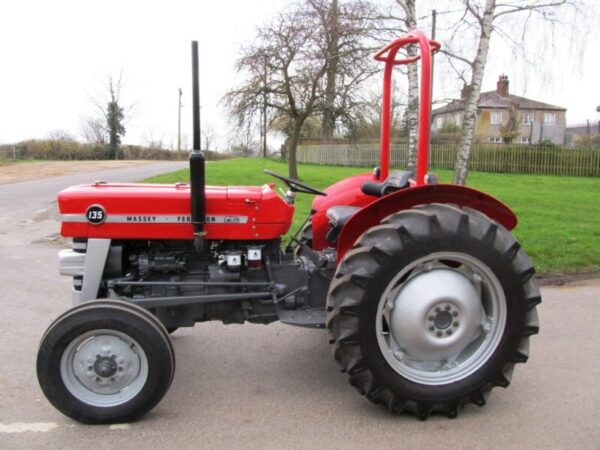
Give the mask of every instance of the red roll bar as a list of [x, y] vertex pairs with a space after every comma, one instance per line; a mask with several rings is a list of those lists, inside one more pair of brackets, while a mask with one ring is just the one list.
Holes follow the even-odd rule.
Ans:
[[[417, 163], [416, 172], [416, 186], [424, 185], [428, 162], [428, 151], [430, 128], [431, 104], [431, 62], [432, 54], [440, 50], [441, 44], [436, 41], [428, 39], [422, 31], [412, 30], [405, 36], [395, 40], [376, 53], [375, 60], [385, 62], [383, 86], [380, 159], [381, 167], [380, 179], [384, 180], [389, 176], [390, 144], [391, 98], [392, 76], [393, 66], [413, 63], [421, 59], [420, 103], [419, 110]], [[404, 46], [419, 43], [420, 54], [411, 58], [396, 59], [397, 52]]]

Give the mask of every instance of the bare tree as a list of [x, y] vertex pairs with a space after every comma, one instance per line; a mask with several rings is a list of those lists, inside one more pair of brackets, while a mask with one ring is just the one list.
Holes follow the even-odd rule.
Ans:
[[304, 5], [299, 5], [278, 15], [272, 24], [261, 28], [254, 45], [244, 48], [241, 56], [237, 63], [238, 70], [246, 72], [246, 81], [239, 87], [227, 93], [224, 99], [230, 113], [240, 125], [249, 123], [261, 109], [265, 101], [264, 93], [268, 94], [266, 100], [268, 107], [273, 109], [275, 117], [286, 118], [292, 124], [289, 137], [288, 158], [289, 177], [298, 178], [296, 151], [302, 126], [307, 118], [322, 111], [320, 101], [322, 93], [321, 84], [327, 68], [327, 61], [321, 51], [318, 28], [313, 22]]
[[76, 142], [76, 140], [74, 136], [69, 132], [65, 130], [61, 129], [57, 129], [49, 132], [47, 136], [49, 140], [56, 141], [63, 141]]
[[332, 142], [338, 120], [349, 128], [362, 104], [359, 100], [359, 91], [364, 82], [378, 71], [371, 55], [378, 45], [377, 37], [381, 34], [380, 30], [382, 22], [379, 12], [371, 2], [360, 0], [341, 1], [335, 0], [308, 0], [310, 7], [309, 14], [315, 15], [315, 22], [319, 24], [323, 53], [327, 61], [324, 92], [322, 102], [322, 142]]
[[[528, 20], [534, 14], [548, 23], [554, 23], [556, 19], [555, 13], [562, 7], [569, 5], [573, 5], [576, 0], [572, 2], [568, 0], [508, 0], [498, 3], [494, 0], [477, 1], [473, 0], [461, 0], [463, 7], [462, 16], [451, 29], [451, 37], [445, 43], [447, 48], [442, 51], [453, 60], [452, 64], [468, 86], [464, 110], [462, 133], [458, 149], [454, 175], [454, 183], [465, 184], [466, 182], [476, 119], [476, 115], [483, 77], [490, 48], [490, 39], [494, 33], [498, 34], [511, 42], [515, 47], [522, 46], [526, 39]], [[465, 39], [460, 40], [456, 37], [464, 33], [468, 34], [469, 38], [478, 42], [474, 55], [467, 53], [470, 49], [469, 45], [464, 45]], [[507, 24], [503, 21], [509, 14], [512, 30], [518, 25], [522, 28], [520, 33], [503, 31], [502, 26]], [[468, 70], [461, 70], [454, 64], [464, 64]], [[520, 38], [512, 38], [516, 33]], [[457, 50], [459, 45], [463, 51]]]
[[204, 142], [204, 150], [215, 150], [212, 148], [217, 137], [216, 131], [212, 123], [205, 123], [202, 129], [202, 138]]
[[[369, 140], [379, 140], [381, 136], [381, 122], [382, 100], [381, 91], [366, 91], [361, 100], [362, 106], [354, 121], [348, 129], [347, 134], [350, 139], [354, 141]], [[401, 138], [403, 131], [403, 110], [405, 113], [405, 108], [399, 103], [400, 94], [400, 90], [397, 84], [392, 85], [391, 106], [391, 117], [390, 124], [392, 139]]]
[[117, 159], [122, 138], [126, 132], [125, 124], [130, 120], [134, 113], [135, 107], [134, 103], [124, 107], [121, 97], [124, 84], [123, 72], [116, 78], [109, 74], [102, 93], [91, 97], [91, 101], [96, 110], [96, 114], [83, 119], [82, 134], [86, 141], [100, 144], [108, 146], [109, 154], [109, 159]]
[[106, 127], [103, 119], [96, 117], [85, 117], [81, 119], [80, 133], [84, 140], [89, 143], [98, 144], [103, 146], [107, 144], [108, 140], [108, 135], [106, 131]]
[[254, 138], [253, 124], [247, 123], [237, 128], [236, 132], [230, 136], [228, 144], [229, 151], [240, 156], [247, 157], [254, 156], [259, 145]]

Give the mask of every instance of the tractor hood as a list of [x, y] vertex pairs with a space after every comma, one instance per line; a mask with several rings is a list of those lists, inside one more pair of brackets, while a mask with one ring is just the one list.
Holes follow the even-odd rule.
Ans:
[[[193, 227], [191, 221], [190, 186], [182, 183], [173, 185], [157, 184], [116, 184], [100, 182], [94, 184], [74, 186], [58, 193], [58, 203], [62, 225], [61, 234], [66, 237], [77, 237], [123, 239], [193, 239]], [[262, 240], [278, 238], [287, 232], [291, 224], [294, 207], [285, 203], [275, 192], [271, 183], [260, 186], [206, 186], [206, 239], [215, 240], [225, 239]]]

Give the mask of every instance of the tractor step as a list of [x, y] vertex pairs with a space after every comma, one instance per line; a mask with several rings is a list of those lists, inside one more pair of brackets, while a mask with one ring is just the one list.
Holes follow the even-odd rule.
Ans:
[[312, 309], [289, 310], [281, 309], [278, 311], [280, 322], [287, 324], [301, 327], [314, 328], [325, 328], [326, 316], [325, 308], [314, 308]]

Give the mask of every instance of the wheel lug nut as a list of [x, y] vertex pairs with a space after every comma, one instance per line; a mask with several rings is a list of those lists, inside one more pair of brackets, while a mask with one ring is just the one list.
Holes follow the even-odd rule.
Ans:
[[429, 329], [430, 331], [434, 331], [435, 329], [435, 327], [434, 326], [430, 326]]
[[453, 333], [452, 330], [451, 331], [450, 329], [446, 331], [447, 336], [448, 335], [451, 335]]
[[447, 311], [450, 311], [451, 309], [450, 305], [446, 305], [444, 309]]
[[456, 327], [460, 326], [459, 325], [459, 322], [455, 321], [454, 323], [453, 321], [453, 326]]
[[453, 317], [457, 317], [458, 316], [458, 312], [457, 311], [453, 311], [452, 314]]
[[431, 314], [428, 318], [429, 321], [433, 321], [434, 320], [434, 316], [432, 315]]
[[441, 312], [441, 308], [440, 307], [436, 307], [435, 310], [436, 314], [437, 313]]
[[443, 333], [441, 332], [443, 331], [437, 331], [436, 335], [439, 337], [441, 337]]

